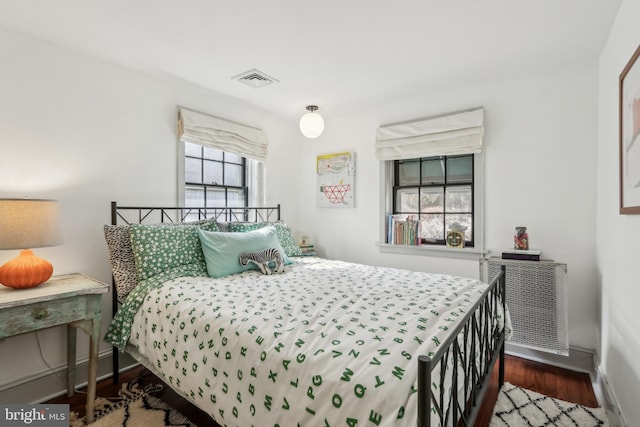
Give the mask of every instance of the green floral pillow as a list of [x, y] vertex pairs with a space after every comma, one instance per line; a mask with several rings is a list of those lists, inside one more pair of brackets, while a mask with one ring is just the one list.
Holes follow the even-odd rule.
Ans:
[[210, 231], [217, 231], [217, 227], [214, 221], [199, 225], [183, 225], [175, 227], [170, 227], [159, 225], [144, 225], [132, 224], [129, 229], [132, 248], [139, 282], [179, 266], [191, 265], [201, 270], [203, 277], [207, 275], [205, 261], [197, 231], [199, 229]]
[[256, 230], [261, 228], [267, 225], [267, 223], [242, 222], [241, 222], [230, 222], [227, 227], [229, 232], [246, 232]]
[[270, 225], [275, 226], [278, 239], [287, 256], [295, 257], [296, 256], [304, 256], [302, 251], [293, 238], [291, 229], [283, 223], [269, 223], [265, 222], [257, 223], [235, 222], [228, 223], [228, 232], [245, 232], [255, 230]]

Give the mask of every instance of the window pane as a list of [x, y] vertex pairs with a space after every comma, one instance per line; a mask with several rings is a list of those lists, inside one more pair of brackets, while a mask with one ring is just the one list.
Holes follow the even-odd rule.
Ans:
[[464, 227], [467, 227], [465, 231], [465, 241], [471, 241], [472, 229], [472, 218], [471, 214], [450, 214], [446, 216], [446, 230], [450, 229], [451, 224], [456, 222], [460, 224]]
[[472, 212], [472, 191], [471, 186], [454, 186], [446, 188], [446, 212]]
[[[204, 207], [204, 193], [203, 189], [196, 187], [185, 187], [185, 207]], [[192, 212], [187, 214], [186, 214], [183, 220], [185, 222], [196, 221], [200, 219], [197, 212]]]
[[212, 148], [204, 147], [204, 152], [203, 156], [205, 159], [222, 161], [223, 159], [223, 151], [216, 149]]
[[242, 186], [243, 182], [243, 169], [241, 165], [230, 164], [226, 163], [224, 170], [224, 184], [230, 186]]
[[420, 189], [420, 213], [438, 212], [444, 212], [444, 187], [425, 187]]
[[206, 203], [207, 207], [222, 207], [226, 206], [225, 197], [225, 193], [224, 189], [211, 188], [207, 188], [206, 195]]
[[187, 187], [185, 190], [185, 207], [204, 207], [204, 189], [196, 187]]
[[418, 197], [418, 189], [416, 188], [414, 189], [401, 189], [397, 190], [396, 195], [396, 202], [395, 211], [404, 213], [413, 212], [419, 212]]
[[[247, 203], [248, 189], [245, 185], [246, 163], [243, 157], [233, 154], [226, 153], [220, 150], [185, 142], [185, 205], [211, 207], [244, 207]], [[242, 187], [238, 189], [229, 189], [229, 186]]]
[[225, 155], [225, 161], [228, 162], [234, 163], [241, 164], [242, 162], [243, 157], [242, 156], [231, 153], [226, 152]]
[[227, 206], [232, 207], [244, 207], [244, 191], [235, 189], [228, 189], [227, 196]]
[[473, 174], [473, 156], [466, 156], [460, 157], [447, 158], [447, 182], [450, 183], [472, 182]]
[[186, 156], [195, 157], [201, 157], [202, 147], [202, 146], [195, 144], [187, 142], [185, 142], [185, 154]]
[[202, 183], [202, 164], [200, 159], [185, 158], [185, 181], [189, 183]]
[[444, 184], [444, 159], [434, 159], [432, 160], [426, 160], [422, 161], [422, 185], [439, 184]]
[[223, 185], [222, 167], [222, 163], [213, 161], [204, 161], [204, 176], [203, 183], [209, 185]]
[[396, 184], [399, 186], [416, 185], [420, 185], [420, 162], [416, 161], [411, 161], [409, 162], [399, 162], [399, 182]]
[[444, 240], [444, 216], [441, 214], [421, 214], [420, 217], [421, 224], [420, 225], [420, 238], [428, 240]]

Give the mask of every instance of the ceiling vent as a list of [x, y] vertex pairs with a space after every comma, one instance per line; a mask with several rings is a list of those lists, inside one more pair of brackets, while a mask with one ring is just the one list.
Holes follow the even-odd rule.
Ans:
[[245, 84], [256, 89], [278, 82], [278, 80], [274, 78], [269, 76], [262, 72], [256, 69], [253, 69], [233, 77], [231, 78]]

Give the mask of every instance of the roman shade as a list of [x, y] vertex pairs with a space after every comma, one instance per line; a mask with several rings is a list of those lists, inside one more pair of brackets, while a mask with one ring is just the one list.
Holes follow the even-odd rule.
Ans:
[[185, 141], [228, 152], [256, 160], [265, 160], [268, 152], [268, 144], [266, 135], [262, 130], [185, 108], [178, 107], [178, 136], [181, 141]]
[[419, 120], [378, 127], [375, 146], [376, 156], [379, 160], [396, 160], [443, 155], [449, 155], [479, 153], [482, 148], [484, 128], [483, 124], [484, 108], [478, 108]]

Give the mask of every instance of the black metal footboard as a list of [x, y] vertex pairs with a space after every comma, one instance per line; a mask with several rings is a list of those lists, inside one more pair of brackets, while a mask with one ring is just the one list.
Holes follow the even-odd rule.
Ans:
[[452, 332], [447, 339], [431, 357], [422, 355], [418, 359], [418, 427], [431, 427], [432, 415], [436, 416], [439, 421], [437, 425], [444, 426], [473, 426], [489, 383], [497, 359], [499, 358], [499, 385], [504, 383], [504, 352], [505, 334], [503, 325], [499, 325], [498, 318], [502, 312], [502, 319], [506, 319], [505, 276], [505, 269], [503, 265], [501, 272], [494, 278], [482, 296], [465, 316], [463, 320]]

